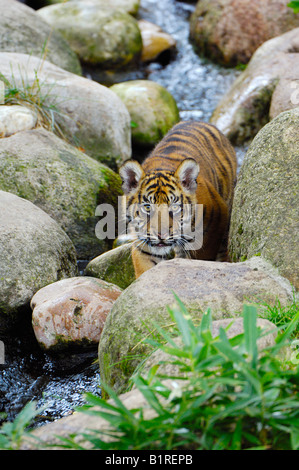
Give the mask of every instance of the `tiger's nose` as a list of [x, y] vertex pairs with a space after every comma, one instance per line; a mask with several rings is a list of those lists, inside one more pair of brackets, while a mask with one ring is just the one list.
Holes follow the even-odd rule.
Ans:
[[163, 233], [158, 233], [158, 235], [157, 235], [159, 240], [167, 240], [169, 237], [169, 233], [167, 232], [161, 232]]

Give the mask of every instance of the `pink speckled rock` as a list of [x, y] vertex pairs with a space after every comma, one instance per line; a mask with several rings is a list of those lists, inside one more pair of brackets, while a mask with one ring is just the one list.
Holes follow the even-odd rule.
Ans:
[[102, 330], [107, 316], [111, 309], [113, 304], [120, 294], [122, 290], [116, 286], [99, 279], [88, 277], [74, 277], [56, 282], [41, 289], [34, 295], [31, 301], [32, 315], [32, 323], [35, 335], [37, 340], [43, 349], [54, 351], [61, 351], [70, 347], [85, 347], [96, 345], [99, 341]]
[[232, 66], [242, 63], [247, 63], [256, 49], [269, 39], [278, 36], [299, 26], [299, 16], [294, 13], [291, 8], [287, 7], [287, 1], [281, 0], [199, 0], [191, 17], [190, 26], [190, 34], [193, 41], [201, 53], [223, 64]]

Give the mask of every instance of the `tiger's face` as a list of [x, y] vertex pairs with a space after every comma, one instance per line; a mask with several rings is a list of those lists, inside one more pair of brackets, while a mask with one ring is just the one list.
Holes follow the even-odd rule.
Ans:
[[121, 168], [120, 173], [123, 183], [123, 189], [127, 199], [127, 217], [133, 237], [137, 240], [138, 247], [145, 253], [162, 258], [169, 258], [180, 252], [182, 256], [194, 238], [194, 227], [196, 200], [197, 178], [199, 171], [199, 165], [192, 159], [184, 160], [175, 172], [165, 171], [161, 172], [158, 170], [145, 174], [143, 169], [139, 163], [132, 160], [125, 163]]

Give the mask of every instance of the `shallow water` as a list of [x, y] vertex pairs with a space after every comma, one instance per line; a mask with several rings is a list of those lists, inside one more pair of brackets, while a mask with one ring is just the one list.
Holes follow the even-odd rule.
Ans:
[[165, 0], [158, 2], [154, 0], [141, 0], [140, 16], [158, 25], [166, 32], [173, 36], [177, 45], [177, 55], [165, 67], [153, 63], [147, 67], [148, 78], [166, 87], [176, 100], [180, 111], [180, 118], [208, 121], [221, 96], [226, 92], [238, 74], [236, 70], [222, 68], [198, 56], [189, 40], [189, 17], [194, 9], [194, 4], [185, 3], [173, 0]]
[[[183, 2], [176, 0], [141, 0], [138, 18], [147, 20], [159, 26], [176, 40], [176, 52], [164, 53], [156, 61], [142, 66], [131, 71], [105, 74], [97, 70], [85, 67], [84, 72], [86, 76], [108, 86], [121, 81], [140, 79], [147, 79], [155, 81], [165, 87], [173, 96], [177, 103], [182, 120], [208, 121], [222, 96], [226, 93], [235, 79], [241, 73], [236, 69], [232, 69], [221, 67], [205, 58], [201, 57], [196, 53], [192, 44], [189, 40], [189, 18], [195, 7], [196, 2], [190, 3]], [[242, 161], [247, 147], [236, 147], [236, 151], [239, 165]]]
[[35, 426], [70, 414], [75, 407], [84, 404], [83, 392], [90, 392], [100, 395], [100, 378], [97, 360], [97, 348], [80, 354], [76, 352], [71, 352], [60, 357], [53, 357], [41, 351], [34, 337], [28, 317], [20, 329], [15, 332], [14, 338], [1, 338], [5, 345], [5, 364], [0, 366], [0, 413], [3, 413], [2, 420], [12, 420], [28, 401], [34, 400], [39, 408], [44, 407], [43, 411], [36, 421]]
[[[84, 403], [82, 394], [85, 390], [100, 395], [100, 380], [97, 363], [93, 363], [97, 356], [97, 350], [82, 355], [70, 354], [57, 360], [42, 352], [36, 343], [30, 328], [30, 319], [28, 319], [26, 333], [22, 330], [12, 339], [3, 339], [5, 344], [5, 365], [0, 367], [0, 412], [4, 412], [11, 421], [29, 400], [35, 400], [39, 406], [46, 406], [41, 416], [37, 421], [38, 425], [61, 417], [71, 413], [74, 408]], [[234, 69], [227, 69], [220, 67], [197, 55], [189, 41], [189, 17], [196, 3], [185, 3], [174, 0], [141, 0], [139, 17], [155, 23], [176, 39], [177, 49], [175, 54], [165, 54], [157, 61], [143, 66], [136, 70], [120, 74], [105, 76], [96, 70], [85, 70], [86, 75], [109, 85], [116, 81], [140, 78], [147, 78], [157, 82], [167, 88], [177, 101], [181, 119], [187, 119], [208, 121], [219, 100], [228, 89], [239, 72]], [[244, 148], [237, 148], [237, 156], [240, 163], [244, 154]]]

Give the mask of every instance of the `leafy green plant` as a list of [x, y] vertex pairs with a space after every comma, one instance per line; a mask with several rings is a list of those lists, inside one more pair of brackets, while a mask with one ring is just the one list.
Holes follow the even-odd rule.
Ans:
[[[155, 365], [146, 376], [140, 371], [133, 376], [134, 385], [143, 395], [152, 411], [152, 418], [145, 420], [142, 408], [128, 409], [111, 388], [104, 387], [113, 400], [108, 402], [90, 394], [85, 395], [89, 403], [78, 411], [104, 418], [109, 425], [105, 430], [85, 432], [81, 438], [95, 449], [131, 450], [146, 449], [167, 450], [190, 449], [208, 450], [277, 449], [299, 449], [299, 403], [298, 399], [299, 369], [295, 361], [287, 364], [280, 355], [282, 347], [287, 344], [299, 320], [299, 312], [279, 335], [274, 345], [259, 351], [257, 342], [264, 334], [256, 325], [257, 309], [251, 306], [244, 306], [244, 333], [229, 339], [226, 330], [221, 329], [219, 336], [213, 338], [211, 312], [207, 311], [199, 326], [195, 326], [183, 304], [176, 297], [177, 307], [168, 310], [180, 333], [180, 342], [175, 341], [163, 328], [159, 331], [164, 340], [163, 344], [152, 339], [146, 339], [152, 346], [168, 354], [170, 362], [180, 370], [176, 376], [158, 374], [160, 364]], [[63, 440], [62, 446], [80, 448], [77, 435], [76, 442], [71, 438]]]
[[6, 422], [1, 426], [0, 431], [0, 449], [12, 450], [16, 450], [19, 448], [24, 437], [27, 433], [26, 429], [32, 422], [35, 417], [41, 413], [41, 409], [37, 409], [34, 402], [28, 402], [22, 410], [18, 415], [13, 422]]
[[298, 0], [294, 0], [287, 4], [288, 7], [292, 8], [295, 14], [299, 13], [299, 2]]
[[[299, 403], [298, 399], [299, 377], [298, 356], [293, 354], [286, 360], [285, 347], [292, 344], [299, 319], [298, 309], [290, 321], [279, 327], [279, 333], [271, 346], [260, 349], [258, 342], [266, 333], [257, 327], [257, 309], [253, 306], [244, 306], [243, 315], [244, 332], [231, 338], [228, 334], [230, 325], [225, 329], [221, 329], [218, 336], [212, 336], [212, 318], [210, 309], [205, 313], [199, 324], [195, 325], [183, 303], [176, 297], [176, 306], [168, 309], [171, 319], [171, 330], [155, 325], [155, 335], [144, 339], [156, 350], [160, 350], [167, 359], [161, 360], [147, 372], [143, 367], [132, 376], [132, 381], [147, 402], [147, 417], [142, 407], [129, 409], [109, 386], [104, 388], [111, 398], [109, 402], [89, 393], [85, 395], [88, 404], [76, 410], [102, 419], [106, 424], [105, 428], [98, 430], [87, 430], [79, 434], [61, 438], [60, 448], [84, 449], [137, 450], [243, 450], [247, 449], [290, 450], [299, 449]], [[30, 402], [13, 423], [5, 423], [0, 430], [0, 448], [18, 448], [29, 423], [39, 412]], [[162, 373], [165, 364], [174, 366], [172, 375]]]

